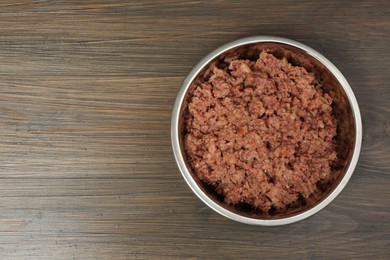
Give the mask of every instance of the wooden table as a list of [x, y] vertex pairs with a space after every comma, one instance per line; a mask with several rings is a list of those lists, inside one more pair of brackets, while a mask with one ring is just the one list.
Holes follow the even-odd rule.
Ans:
[[[172, 1], [120, 1], [108, 0], [78, 1], [49, 1], [7, 0], [0, 3], [0, 259], [276, 259], [361, 258], [382, 259], [390, 257], [390, 127], [389, 123], [390, 101], [390, 1], [280, 1]], [[256, 227], [233, 222], [213, 212], [194, 195], [183, 179], [174, 161], [170, 141], [170, 118], [173, 101], [183, 79], [200, 58], [220, 45], [239, 38], [254, 35], [276, 35], [300, 41], [320, 51], [338, 67], [350, 82], [360, 105], [364, 127], [363, 147], [358, 165], [350, 182], [338, 198], [324, 210], [312, 217], [299, 223], [278, 227]]]

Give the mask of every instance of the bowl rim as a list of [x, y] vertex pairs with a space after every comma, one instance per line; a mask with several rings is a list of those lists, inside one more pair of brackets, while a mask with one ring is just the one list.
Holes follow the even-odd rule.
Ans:
[[[315, 214], [323, 209], [335, 199], [345, 187], [354, 172], [360, 154], [362, 139], [362, 126], [360, 110], [355, 96], [349, 84], [343, 75], [334, 64], [317, 51], [306, 45], [290, 39], [273, 36], [253, 36], [236, 40], [225, 44], [212, 51], [197, 63], [186, 77], [182, 83], [175, 100], [172, 111], [171, 124], [171, 140], [174, 156], [181, 173], [188, 185], [192, 190], [205, 204], [218, 213], [228, 218], [238, 222], [254, 225], [269, 226], [278, 226], [293, 223], [307, 218]], [[223, 207], [214, 201], [199, 187], [197, 183], [192, 177], [187, 167], [181, 152], [179, 130], [180, 111], [186, 94], [192, 82], [203, 68], [209, 64], [209, 62], [216, 58], [223, 53], [234, 48], [255, 43], [277, 43], [291, 46], [297, 48], [321, 63], [333, 74], [342, 87], [345, 92], [351, 107], [354, 120], [356, 133], [353, 152], [350, 162], [344, 175], [341, 179], [336, 187], [321, 201], [312, 207], [300, 213], [285, 218], [271, 219], [264, 219], [252, 218], [237, 214]]]

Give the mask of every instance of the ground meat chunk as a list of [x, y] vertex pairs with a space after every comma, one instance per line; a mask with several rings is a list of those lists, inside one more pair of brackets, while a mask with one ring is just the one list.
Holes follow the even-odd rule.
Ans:
[[333, 173], [330, 165], [337, 157], [334, 138], [336, 134], [336, 120], [332, 114], [332, 98], [322, 90], [322, 86], [316, 81], [313, 73], [309, 73], [305, 68], [289, 64], [285, 58], [277, 58], [270, 53], [263, 50], [256, 61], [241, 59], [232, 56], [225, 61], [226, 65], [222, 70], [215, 65], [208, 70], [212, 74], [195, 81], [192, 86], [194, 90], [190, 97], [186, 117], [184, 146], [189, 163], [200, 180], [213, 187], [218, 194], [223, 197], [225, 202], [232, 205], [246, 203], [262, 213], [272, 210], [283, 210], [292, 205], [296, 205], [298, 201], [307, 199], [314, 193], [319, 192], [318, 183], [330, 179]]

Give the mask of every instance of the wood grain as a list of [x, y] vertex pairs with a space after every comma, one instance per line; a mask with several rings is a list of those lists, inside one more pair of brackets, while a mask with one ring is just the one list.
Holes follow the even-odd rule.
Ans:
[[[390, 77], [390, 5], [388, 1], [247, 1], [117, 1], [113, 0], [71, 1], [47, 1], [8, 0], [0, 2], [0, 259], [277, 259], [351, 259], [362, 258], [385, 259], [390, 256], [390, 179], [390, 127], [389, 123]], [[275, 35], [298, 40], [320, 51], [338, 67], [349, 81], [357, 97], [363, 117], [364, 133], [362, 152], [356, 171], [347, 187], [331, 205], [311, 218], [292, 225], [271, 228], [250, 226], [236, 223], [216, 214], [199, 201], [186, 185], [174, 161], [170, 144], [170, 113], [176, 93], [183, 79], [199, 59], [218, 46], [235, 39], [254, 35]]]

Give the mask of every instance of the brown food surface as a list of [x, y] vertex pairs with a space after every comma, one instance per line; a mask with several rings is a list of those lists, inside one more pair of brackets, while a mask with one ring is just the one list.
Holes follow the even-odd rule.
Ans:
[[262, 51], [257, 60], [247, 60], [231, 55], [224, 59], [223, 66], [214, 64], [199, 78], [192, 84], [193, 92], [189, 100], [186, 124], [185, 149], [190, 163], [199, 179], [215, 188], [216, 193], [222, 196], [225, 202], [232, 205], [247, 203], [260, 212], [280, 211], [294, 205], [302, 203], [314, 194], [320, 192], [318, 183], [332, 178], [331, 164], [336, 158], [335, 142], [333, 138], [336, 134], [336, 121], [332, 113], [332, 98], [322, 90], [313, 73], [309, 73], [305, 68], [291, 65], [285, 58], [279, 59], [266, 51]]

